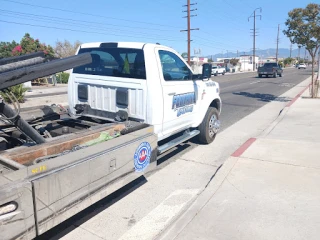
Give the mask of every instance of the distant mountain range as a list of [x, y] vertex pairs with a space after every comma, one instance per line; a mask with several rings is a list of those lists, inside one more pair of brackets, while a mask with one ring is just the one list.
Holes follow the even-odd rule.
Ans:
[[[276, 55], [276, 49], [272, 48], [264, 50], [256, 50], [256, 56], [258, 56], [262, 58], [273, 57], [277, 56]], [[237, 53], [232, 52], [221, 54], [216, 54], [207, 56], [205, 57], [211, 58], [212, 55], [214, 61], [216, 61], [218, 57], [219, 58], [225, 58], [230, 57], [232, 58], [237, 57]], [[290, 56], [290, 49], [283, 48], [279, 48], [279, 58], [286, 58]], [[298, 57], [298, 53], [299, 53], [298, 49], [293, 49], [291, 55], [291, 57]], [[252, 50], [251, 52], [243, 52], [239, 51], [238, 56], [246, 54], [247, 55], [251, 55], [253, 54]], [[304, 48], [301, 48], [300, 53], [300, 57], [303, 58], [304, 58], [305, 54], [305, 52]], [[306, 56], [309, 56], [308, 52], [306, 52]]]

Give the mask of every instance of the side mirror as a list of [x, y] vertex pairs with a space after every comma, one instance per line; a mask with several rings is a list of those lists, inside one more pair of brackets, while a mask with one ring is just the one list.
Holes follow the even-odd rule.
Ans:
[[202, 79], [205, 80], [209, 80], [211, 77], [212, 64], [206, 63], [202, 65]]

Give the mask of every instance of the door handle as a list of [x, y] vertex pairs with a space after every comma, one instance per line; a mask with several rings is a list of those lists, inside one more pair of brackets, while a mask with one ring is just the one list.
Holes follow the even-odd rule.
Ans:
[[171, 92], [173, 93], [168, 93], [169, 96], [176, 95], [176, 92]]

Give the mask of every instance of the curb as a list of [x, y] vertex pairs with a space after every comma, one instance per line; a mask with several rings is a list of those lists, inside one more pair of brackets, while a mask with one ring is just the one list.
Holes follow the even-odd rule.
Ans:
[[259, 136], [260, 139], [260, 137], [262, 138], [266, 137], [276, 126], [277, 125], [281, 122], [286, 115], [290, 108], [301, 96], [310, 86], [310, 84], [307, 85], [309, 86], [307, 86], [298, 94], [281, 110], [278, 117], [273, 121], [271, 125], [262, 132]]
[[306, 89], [304, 89], [293, 99], [286, 105], [286, 107], [290, 107], [294, 102], [298, 100], [303, 93], [309, 88], [311, 84], [310, 84], [306, 87], [304, 88]]
[[198, 196], [188, 207], [183, 214], [180, 215], [177, 220], [175, 220], [173, 224], [162, 232], [158, 234], [158, 236], [154, 239], [159, 240], [171, 240], [176, 238], [188, 225], [216, 194], [220, 187], [224, 182], [231, 171], [239, 159], [235, 157], [229, 157], [226, 161], [221, 167], [219, 171], [217, 171], [213, 181], [199, 192]]
[[256, 138], [251, 138], [248, 140], [235, 151], [231, 156], [234, 157], [239, 157], [253, 144], [256, 140]]

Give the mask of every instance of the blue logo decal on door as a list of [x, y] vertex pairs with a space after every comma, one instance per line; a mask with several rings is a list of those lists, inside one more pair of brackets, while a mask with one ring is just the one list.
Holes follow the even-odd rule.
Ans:
[[196, 102], [195, 92], [190, 92], [192, 93], [187, 93], [175, 95], [173, 96], [172, 109], [175, 109], [173, 110], [177, 111], [177, 115], [178, 117], [188, 112], [192, 112], [193, 110], [193, 106]]

